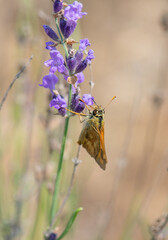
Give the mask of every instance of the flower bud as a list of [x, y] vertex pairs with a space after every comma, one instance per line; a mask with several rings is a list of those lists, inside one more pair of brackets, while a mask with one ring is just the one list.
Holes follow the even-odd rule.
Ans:
[[49, 240], [56, 240], [57, 238], [57, 234], [53, 233], [51, 233], [48, 239]]
[[87, 66], [87, 60], [86, 59], [81, 62], [79, 64], [76, 69], [75, 73], [79, 73], [83, 71]]
[[65, 19], [61, 18], [60, 21], [60, 28], [62, 33], [65, 38], [68, 38], [74, 31], [76, 27], [76, 23], [77, 24], [75, 21], [71, 20], [66, 21]]
[[68, 57], [66, 61], [67, 63], [68, 68], [72, 74], [72, 72], [73, 72], [76, 66], [76, 58], [74, 57]]
[[52, 28], [48, 27], [50, 26], [44, 24], [43, 27], [47, 35], [52, 39], [56, 41], [60, 40], [59, 39], [57, 35]]
[[77, 66], [82, 60], [83, 56], [83, 52], [79, 50], [78, 50], [75, 55]]
[[71, 109], [75, 112], [80, 113], [84, 110], [85, 106], [85, 104], [79, 100], [79, 96], [76, 94], [75, 93], [72, 97], [71, 104]]
[[63, 3], [59, 0], [55, 0], [53, 7], [54, 13], [55, 13], [59, 12], [62, 8], [63, 7]]

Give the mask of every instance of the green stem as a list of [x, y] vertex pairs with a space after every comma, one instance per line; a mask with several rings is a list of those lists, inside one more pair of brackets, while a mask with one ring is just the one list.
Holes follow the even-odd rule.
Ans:
[[[56, 179], [55, 183], [55, 187], [54, 192], [52, 203], [50, 215], [50, 226], [53, 225], [53, 221], [56, 211], [58, 199], [58, 196], [60, 185], [61, 172], [62, 168], [64, 154], [65, 146], [67, 135], [69, 123], [69, 117], [68, 115], [65, 121], [64, 131], [63, 136], [60, 155], [58, 166]], [[69, 85], [69, 90], [68, 105], [68, 109], [70, 109], [71, 100], [72, 94], [72, 85]]]
[[[60, 185], [61, 173], [63, 161], [65, 147], [67, 135], [69, 123], [69, 112], [68, 115], [65, 121], [64, 130], [62, 141], [61, 149], [58, 166], [56, 178], [55, 185], [54, 193], [51, 207], [50, 216], [50, 228], [53, 224], [53, 222], [57, 207], [58, 201], [58, 196]], [[63, 45], [65, 52], [67, 58], [68, 56], [68, 50], [61, 33], [59, 26], [58, 20], [56, 17], [55, 23], [56, 21], [56, 26], [61, 40], [61, 44]], [[69, 85], [68, 105], [68, 109], [70, 109], [71, 104], [72, 92], [72, 85]]]

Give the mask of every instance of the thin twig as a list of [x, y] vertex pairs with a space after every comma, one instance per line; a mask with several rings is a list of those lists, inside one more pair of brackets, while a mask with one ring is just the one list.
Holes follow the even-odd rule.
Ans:
[[0, 104], [0, 111], [7, 97], [10, 90], [14, 84], [15, 82], [25, 70], [29, 64], [32, 59], [33, 59], [33, 54], [29, 59], [28, 61], [21, 69], [16, 75], [10, 84], [4, 95]]
[[93, 75], [92, 66], [93, 65], [89, 64], [90, 75], [90, 79], [89, 83], [90, 87], [90, 94], [92, 94], [92, 91], [95, 84], [93, 80]]
[[[138, 85], [138, 91], [135, 97], [130, 114], [126, 134], [125, 132], [124, 140], [121, 152], [119, 159], [117, 169], [114, 177], [113, 186], [106, 208], [106, 216], [105, 220], [102, 225], [101, 228], [98, 233], [99, 236], [96, 235], [96, 239], [102, 239], [106, 232], [113, 219], [114, 222], [114, 208], [115, 210], [117, 192], [121, 183], [122, 175], [124, 171], [125, 170], [129, 160], [127, 156], [128, 156], [128, 152], [132, 138], [133, 130], [137, 117], [141, 102], [142, 90], [141, 82], [139, 80]], [[111, 228], [113, 228], [113, 225], [111, 225]]]
[[77, 167], [80, 162], [79, 159], [80, 146], [79, 145], [77, 153], [76, 158], [73, 159], [74, 164], [71, 178], [69, 186], [67, 192], [61, 205], [54, 217], [51, 224], [50, 228], [53, 228], [54, 223], [55, 223], [57, 218], [61, 213], [68, 199], [72, 189], [72, 187], [74, 180]]

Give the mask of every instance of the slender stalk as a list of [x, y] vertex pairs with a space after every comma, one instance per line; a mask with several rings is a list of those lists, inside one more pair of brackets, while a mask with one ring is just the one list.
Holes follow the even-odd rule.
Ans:
[[[53, 197], [50, 214], [50, 226], [52, 226], [53, 219], [55, 215], [57, 207], [58, 201], [58, 196], [60, 185], [61, 173], [63, 161], [64, 154], [66, 141], [68, 129], [69, 123], [69, 112], [68, 115], [65, 121], [64, 130], [62, 141], [61, 149], [58, 166], [56, 179], [55, 184], [54, 194]], [[65, 44], [59, 28], [58, 19], [56, 19], [56, 24], [58, 31], [59, 34], [61, 39], [61, 42], [64, 48], [66, 56], [68, 57], [68, 50]], [[72, 94], [72, 85], [69, 85], [68, 105], [68, 109], [70, 109]]]
[[21, 69], [16, 75], [10, 84], [3, 97], [0, 103], [0, 111], [7, 97], [9, 92], [13, 86], [15, 82], [21, 75], [25, 70], [29, 64], [32, 59], [33, 59], [33, 54], [29, 59], [28, 61]]
[[[50, 224], [52, 224], [52, 221], [55, 215], [58, 199], [58, 195], [60, 184], [60, 180], [62, 167], [64, 154], [65, 146], [67, 135], [69, 123], [69, 117], [68, 115], [65, 121], [64, 131], [63, 136], [60, 155], [58, 166], [56, 179], [55, 183], [55, 187], [54, 192], [52, 203], [50, 215]], [[68, 108], [70, 107], [72, 92], [72, 85], [69, 85], [69, 95]]]
[[64, 207], [64, 206], [68, 199], [72, 189], [73, 182], [74, 180], [77, 167], [79, 164], [80, 163], [79, 158], [80, 147], [79, 145], [76, 157], [74, 160], [74, 165], [72, 174], [69, 187], [68, 188], [67, 192], [63, 201], [55, 215], [50, 226], [52, 228], [54, 224], [55, 223], [57, 218], [61, 213]]

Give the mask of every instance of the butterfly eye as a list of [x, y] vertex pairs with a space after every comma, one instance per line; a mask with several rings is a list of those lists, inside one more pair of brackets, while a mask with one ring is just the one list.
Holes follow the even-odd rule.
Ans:
[[93, 115], [97, 115], [97, 111], [96, 108], [93, 112]]

